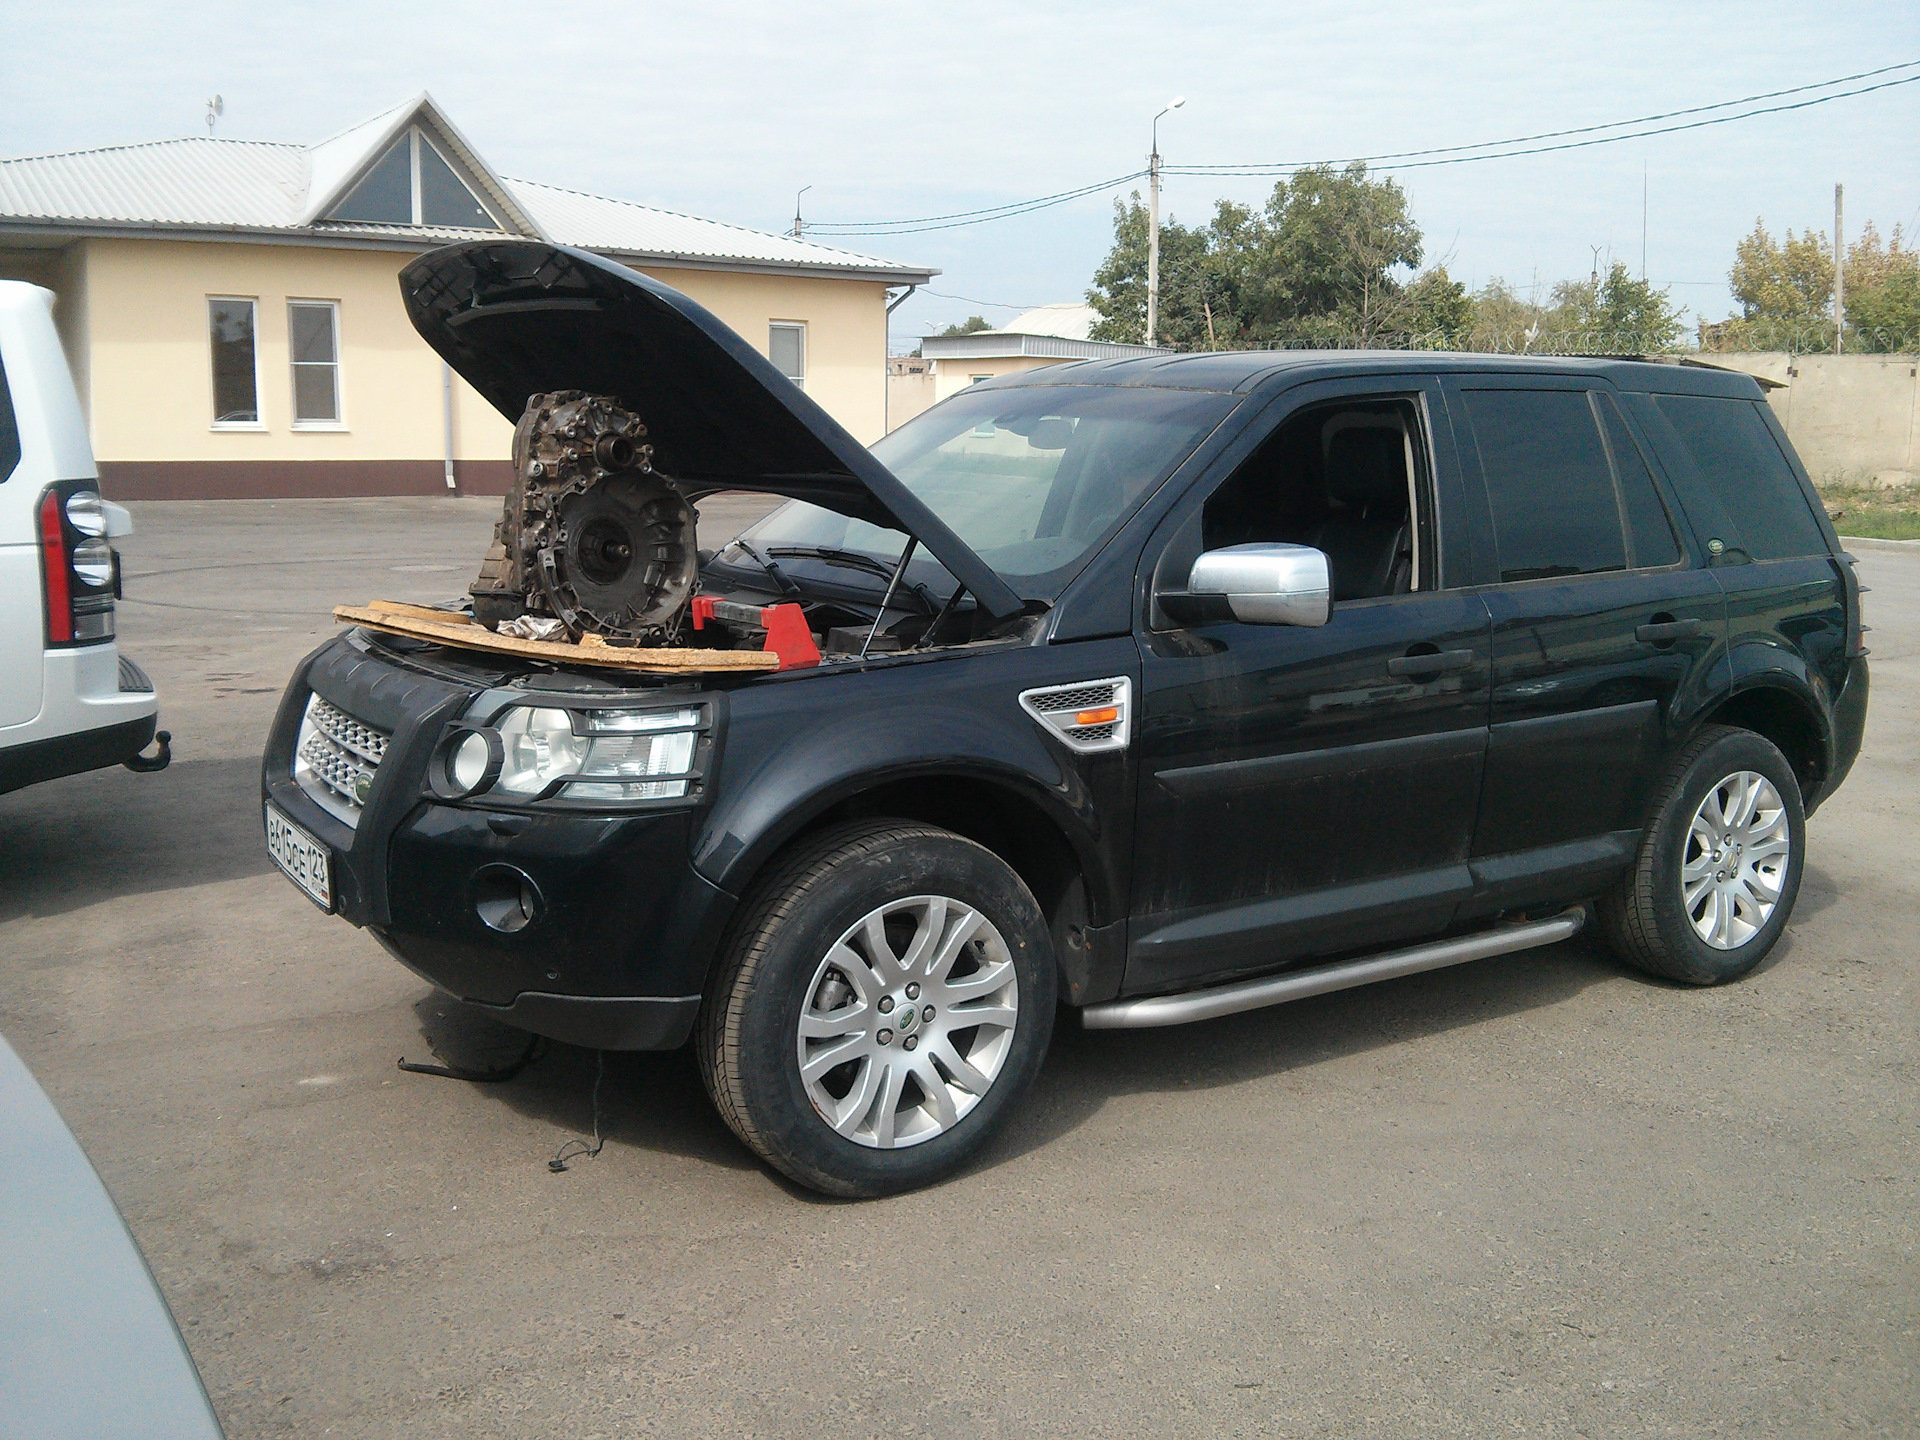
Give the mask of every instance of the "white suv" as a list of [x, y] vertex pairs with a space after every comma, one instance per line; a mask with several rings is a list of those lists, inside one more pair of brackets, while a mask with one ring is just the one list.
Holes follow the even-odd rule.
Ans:
[[[170, 757], [167, 732], [156, 732], [157, 699], [152, 682], [134, 662], [119, 655], [115, 639], [115, 598], [119, 590], [119, 563], [109, 540], [132, 531], [127, 511], [102, 499], [85, 423], [52, 317], [53, 293], [21, 282], [0, 281], [0, 793], [67, 774], [119, 764], [144, 772], [163, 768]], [[142, 752], [157, 739], [158, 753], [148, 758]]]

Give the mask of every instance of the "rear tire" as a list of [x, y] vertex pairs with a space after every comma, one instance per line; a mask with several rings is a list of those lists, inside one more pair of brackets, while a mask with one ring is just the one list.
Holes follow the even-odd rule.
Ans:
[[1785, 929], [1800, 887], [1805, 847], [1805, 823], [1799, 784], [1790, 764], [1774, 745], [1756, 732], [1708, 725], [1675, 756], [1662, 782], [1661, 799], [1644, 834], [1634, 865], [1597, 904], [1603, 937], [1619, 959], [1650, 974], [1686, 984], [1715, 985], [1742, 978], [1767, 956]]
[[911, 822], [865, 821], [835, 828], [798, 847], [755, 886], [731, 930], [703, 1003], [696, 1043], [704, 1084], [727, 1125], [761, 1158], [800, 1184], [835, 1197], [871, 1197], [923, 1186], [954, 1172], [976, 1153], [1032, 1082], [1044, 1058], [1054, 1019], [1057, 983], [1051, 940], [1039, 907], [1018, 875], [988, 850], [951, 832]]

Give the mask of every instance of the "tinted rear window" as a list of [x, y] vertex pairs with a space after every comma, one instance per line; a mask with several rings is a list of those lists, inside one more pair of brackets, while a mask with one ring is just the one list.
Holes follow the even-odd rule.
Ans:
[[1625, 569], [1627, 562], [1619, 505], [1602, 438], [1584, 390], [1486, 390], [1465, 392], [1493, 518], [1502, 582]]
[[1676, 483], [1684, 504], [1693, 485], [1701, 485], [1739, 528], [1746, 552], [1754, 561], [1829, 553], [1827, 543], [1798, 482], [1754, 402], [1728, 397], [1655, 395], [1654, 402], [1676, 432], [1694, 471], [1677, 466]]
[[0, 361], [0, 483], [8, 479], [20, 461], [22, 453], [18, 428], [3, 361]]
[[1597, 394], [1595, 401], [1612, 458], [1631, 550], [1630, 563], [1637, 568], [1666, 566], [1677, 562], [1680, 552], [1670, 521], [1646, 461], [1610, 395]]

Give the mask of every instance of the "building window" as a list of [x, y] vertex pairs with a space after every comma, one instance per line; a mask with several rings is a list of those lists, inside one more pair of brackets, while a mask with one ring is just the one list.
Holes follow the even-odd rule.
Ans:
[[806, 328], [805, 323], [774, 322], [770, 324], [769, 357], [776, 369], [801, 388], [805, 388]]
[[337, 427], [341, 420], [338, 368], [337, 303], [329, 301], [289, 301], [289, 341], [293, 387], [293, 419], [296, 427]]
[[993, 378], [990, 374], [978, 374], [969, 376], [969, 385], [974, 385]]
[[248, 298], [209, 297], [209, 313], [213, 390], [213, 424], [217, 427], [260, 428], [258, 392], [255, 302]]
[[502, 224], [423, 131], [413, 126], [387, 149], [328, 216], [332, 220], [478, 230], [502, 230]]

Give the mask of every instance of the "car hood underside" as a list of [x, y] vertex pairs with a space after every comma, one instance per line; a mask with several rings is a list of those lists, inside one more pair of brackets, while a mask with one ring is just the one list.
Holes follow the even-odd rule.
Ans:
[[732, 329], [691, 298], [634, 270], [584, 251], [533, 241], [477, 241], [446, 247], [421, 256], [400, 273], [408, 318], [437, 353], [510, 421], [518, 422], [531, 395], [572, 389], [610, 396], [645, 420], [655, 470], [675, 480], [690, 497], [722, 490], [760, 491], [800, 499], [913, 535], [993, 616], [1013, 616], [1024, 604], [989, 567], [857, 440]]

